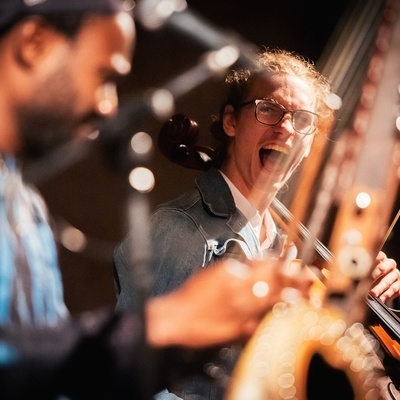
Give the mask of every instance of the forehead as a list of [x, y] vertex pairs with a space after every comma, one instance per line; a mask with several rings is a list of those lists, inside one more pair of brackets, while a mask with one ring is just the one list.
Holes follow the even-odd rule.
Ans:
[[271, 98], [277, 101], [281, 104], [290, 109], [299, 108], [305, 108], [309, 109], [313, 107], [315, 103], [315, 97], [312, 86], [309, 82], [298, 76], [290, 74], [278, 74], [280, 75], [265, 76], [256, 78], [250, 90], [249, 98]]
[[110, 67], [116, 70], [115, 72], [122, 74], [129, 72], [130, 64], [136, 38], [135, 26], [132, 17], [126, 13], [119, 13], [114, 15], [98, 15], [88, 18], [81, 30], [77, 38], [78, 52], [89, 62], [94, 59], [103, 61], [103, 63], [108, 63]]

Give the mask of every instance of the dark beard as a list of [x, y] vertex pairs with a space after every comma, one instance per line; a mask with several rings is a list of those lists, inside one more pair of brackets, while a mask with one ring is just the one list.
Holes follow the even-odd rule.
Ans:
[[67, 123], [61, 115], [48, 115], [48, 113], [36, 112], [29, 110], [20, 110], [19, 114], [20, 132], [20, 149], [19, 156], [26, 161], [35, 161], [46, 156], [59, 147], [70, 141], [73, 134], [73, 129], [71, 125]]
[[37, 86], [37, 92], [32, 95], [31, 102], [20, 105], [16, 111], [19, 125], [19, 156], [26, 161], [34, 161], [47, 155], [60, 146], [66, 143], [73, 137], [76, 124], [78, 123], [76, 114], [74, 116], [74, 106], [76, 103], [76, 92], [68, 63], [58, 66], [41, 84]]

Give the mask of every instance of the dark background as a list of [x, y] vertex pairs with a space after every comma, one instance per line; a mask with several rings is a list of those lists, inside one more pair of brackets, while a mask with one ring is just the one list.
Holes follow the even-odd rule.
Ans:
[[[80, 252], [69, 251], [60, 244], [60, 260], [65, 286], [65, 296], [67, 304], [73, 313], [101, 306], [114, 306], [115, 296], [112, 272], [112, 252], [116, 243], [122, 239], [128, 229], [127, 214], [128, 185], [127, 170], [121, 167], [120, 154], [111, 146], [107, 146], [95, 147], [86, 155], [65, 168], [47, 177], [39, 177], [38, 185], [60, 230], [66, 225], [74, 226], [86, 235], [88, 245]], [[341, 18], [352, 4], [352, 0], [339, 0], [326, 2], [285, 0], [276, 1], [262, 0], [249, 0], [245, 2], [228, 0], [188, 0], [189, 10], [216, 29], [223, 37], [234, 38], [257, 47], [276, 47], [296, 51], [318, 63]], [[161, 87], [172, 78], [196, 65], [206, 48], [187, 34], [166, 28], [155, 31], [148, 31], [137, 21], [138, 42], [131, 75], [120, 86], [121, 106], [129, 100], [142, 96], [148, 89]], [[201, 130], [200, 142], [208, 143], [208, 127], [212, 115], [217, 113], [222, 98], [221, 76], [211, 76], [204, 83], [176, 99], [175, 111], [184, 113], [198, 122]], [[200, 171], [185, 169], [166, 160], [155, 146], [149, 165], [155, 176], [155, 189], [146, 197], [151, 210], [157, 204], [175, 196], [193, 184], [193, 179]], [[156, 140], [162, 121], [150, 118], [144, 125], [150, 135]], [[132, 111], [132, 120], [137, 117]]]

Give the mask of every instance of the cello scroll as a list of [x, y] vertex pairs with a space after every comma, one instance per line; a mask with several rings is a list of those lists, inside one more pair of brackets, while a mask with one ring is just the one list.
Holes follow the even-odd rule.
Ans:
[[206, 170], [211, 165], [214, 155], [214, 150], [209, 147], [197, 145], [199, 134], [199, 127], [197, 123], [183, 114], [175, 114], [166, 121], [161, 127], [158, 138], [158, 145], [163, 155], [169, 160], [187, 168], [198, 170]]

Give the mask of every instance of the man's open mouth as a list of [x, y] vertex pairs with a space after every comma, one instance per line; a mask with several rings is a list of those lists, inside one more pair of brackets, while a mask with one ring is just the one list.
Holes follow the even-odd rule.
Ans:
[[288, 153], [286, 149], [282, 147], [273, 145], [275, 146], [269, 146], [268, 148], [264, 148], [260, 149], [259, 154], [261, 164], [265, 167], [266, 163], [275, 165], [280, 167], [284, 166], [286, 161], [288, 157]]

